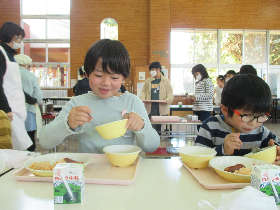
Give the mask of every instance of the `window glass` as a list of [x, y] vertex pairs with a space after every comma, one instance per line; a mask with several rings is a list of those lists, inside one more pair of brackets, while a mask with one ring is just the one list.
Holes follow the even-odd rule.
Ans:
[[195, 63], [214, 64], [218, 63], [217, 62], [217, 32], [215, 31], [196, 31], [195, 34], [194, 38], [195, 42], [195, 58], [194, 56]]
[[270, 34], [270, 53], [269, 57], [270, 61], [270, 65], [280, 65], [280, 35], [280, 31], [271, 31]]
[[116, 20], [112, 18], [106, 18], [101, 22], [100, 35], [101, 39], [107, 39], [118, 40], [118, 24]]
[[45, 62], [46, 60], [46, 44], [44, 43], [25, 43], [24, 46], [24, 53], [32, 58], [32, 62]]
[[171, 84], [175, 95], [185, 95], [186, 93], [191, 94], [189, 93], [194, 93], [194, 81], [193, 76], [191, 72], [191, 68], [171, 68]]
[[70, 39], [70, 20], [62, 20], [50, 19], [52, 20], [48, 20], [47, 25], [47, 38], [50, 39]]
[[26, 34], [25, 39], [46, 39], [46, 21], [43, 19], [24, 19], [22, 20], [24, 28]]
[[182, 64], [193, 63], [194, 55], [194, 33], [191, 31], [175, 30], [171, 32], [171, 64]]
[[266, 62], [266, 32], [245, 32], [244, 54], [244, 59], [243, 63], [250, 64], [262, 64]]
[[279, 98], [280, 94], [280, 67], [278, 68], [272, 68], [269, 70], [268, 81], [271, 91], [272, 95], [277, 95]]
[[46, 13], [46, 8], [47, 8], [46, 4], [47, 0], [22, 0], [22, 6], [21, 4], [22, 10], [22, 14], [25, 15], [45, 15]]
[[242, 42], [243, 36], [242, 32], [234, 31], [222, 31], [221, 34], [221, 41], [220, 58], [220, 62], [223, 64], [241, 64], [242, 62]]
[[70, 62], [69, 57], [70, 59], [70, 44], [66, 43], [67, 44], [48, 44], [48, 62], [64, 63], [68, 63]]
[[47, 14], [54, 15], [58, 15], [56, 14], [63, 15], [70, 15], [70, 6], [71, 2], [68, 0], [47, 0], [47, 4], [46, 11], [47, 9]]

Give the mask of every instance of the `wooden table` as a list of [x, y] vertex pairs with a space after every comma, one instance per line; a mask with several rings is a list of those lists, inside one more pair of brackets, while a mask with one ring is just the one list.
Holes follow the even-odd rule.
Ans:
[[181, 161], [177, 158], [171, 159], [142, 159], [139, 166], [136, 178], [135, 183], [127, 186], [109, 185], [86, 184], [85, 189], [85, 201], [83, 205], [77, 204], [64, 205], [66, 204], [54, 205], [53, 200], [53, 188], [52, 183], [28, 182], [19, 182], [14, 179], [12, 172], [0, 177], [0, 197], [1, 209], [6, 210], [60, 210], [78, 210], [76, 209], [90, 210], [94, 209], [99, 210], [178, 210], [196, 210], [198, 201], [202, 199], [210, 201], [214, 205], [218, 205], [222, 194], [234, 191], [232, 190], [207, 190], [202, 187], [182, 165]]

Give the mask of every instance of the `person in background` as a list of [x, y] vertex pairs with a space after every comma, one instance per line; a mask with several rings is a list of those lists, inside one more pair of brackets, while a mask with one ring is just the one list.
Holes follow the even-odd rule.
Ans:
[[[226, 155], [233, 155], [241, 156], [251, 152], [253, 148], [257, 147], [262, 148], [272, 145], [276, 142], [279, 143], [279, 138], [274, 135], [270, 130], [263, 126], [263, 123], [270, 119], [269, 111], [270, 111], [272, 101], [271, 92], [269, 87], [264, 80], [254, 75], [248, 74], [242, 74], [235, 76], [227, 82], [222, 92], [221, 109], [222, 114], [220, 115], [213, 116], [204, 122], [201, 127], [195, 142], [197, 145], [201, 145], [213, 148], [217, 151], [217, 156]], [[280, 159], [279, 153], [280, 147], [277, 145], [277, 160]]]
[[[32, 63], [32, 59], [28, 56], [23, 54], [19, 54], [14, 56], [16, 61], [19, 65], [23, 90], [32, 97], [36, 99], [38, 105], [42, 105], [42, 94], [39, 86], [37, 77], [31, 72], [28, 69]], [[27, 115], [27, 117], [25, 121], [25, 126], [28, 133], [33, 143], [34, 144], [27, 149], [27, 150], [31, 151], [35, 151], [36, 147], [35, 140], [35, 133], [37, 129], [36, 124], [36, 109], [35, 105], [30, 104], [26, 103]]]
[[234, 70], [228, 70], [225, 75], [224, 78], [225, 76], [225, 82], [229, 81], [229, 80], [237, 74]]
[[239, 74], [252, 74], [257, 76], [257, 70], [251, 65], [242, 65], [240, 69]]
[[73, 86], [73, 91], [75, 96], [81, 95], [87, 93], [89, 92], [87, 91], [91, 91], [91, 89], [89, 85], [89, 79], [88, 79], [84, 70], [84, 66], [81, 66], [79, 69], [79, 74], [82, 79], [78, 81], [74, 87]]
[[191, 97], [193, 104], [193, 110], [195, 115], [198, 115], [198, 120], [203, 121], [210, 117], [211, 113], [213, 110], [213, 105], [214, 87], [212, 82], [208, 74], [206, 69], [202, 64], [198, 64], [192, 68], [192, 72], [193, 76], [195, 79], [195, 95]]
[[13, 148], [19, 150], [24, 150], [28, 148], [32, 145], [32, 142], [26, 131], [24, 123], [26, 118], [25, 98], [22, 86], [18, 63], [15, 62], [14, 56], [19, 48], [23, 45], [22, 41], [25, 35], [24, 31], [21, 27], [14, 23], [10, 22], [6, 22], [1, 26], [0, 31], [0, 110], [3, 110], [8, 116], [11, 121], [12, 140]]
[[124, 85], [122, 84], [120, 88], [120, 92], [122, 93], [126, 93], [124, 92], [127, 91]]
[[[158, 148], [160, 141], [159, 135], [152, 127], [144, 106], [141, 100], [133, 94], [127, 91], [124, 94], [119, 92], [122, 82], [129, 76], [130, 70], [130, 60], [129, 55], [124, 45], [120, 41], [103, 39], [96, 42], [87, 52], [84, 63], [85, 71], [89, 80], [90, 87], [92, 91], [85, 94], [74, 97], [65, 105], [56, 119], [42, 128], [39, 141], [42, 147], [47, 148], [52, 148], [61, 143], [70, 135], [74, 135], [79, 142], [79, 152], [98, 153], [103, 153], [103, 147], [108, 145], [117, 144], [136, 144], [142, 148], [144, 152], [152, 152]], [[108, 141], [104, 140], [97, 132], [95, 127], [99, 125], [123, 119], [124, 118], [128, 119], [126, 126], [127, 130], [124, 136]]]
[[216, 80], [217, 84], [217, 86], [215, 88], [215, 96], [214, 101], [215, 105], [216, 105], [220, 106], [221, 102], [221, 96], [223, 88], [225, 83], [225, 79], [223, 75], [219, 75]]
[[[171, 85], [169, 81], [164, 75], [161, 69], [162, 69], [160, 62], [153, 62], [149, 65], [149, 69], [151, 77], [146, 80], [143, 87], [140, 98], [142, 99], [145, 105], [147, 112], [151, 118], [151, 116], [157, 116], [168, 115], [169, 113], [169, 105], [171, 105], [173, 101], [174, 96], [173, 95], [173, 91]], [[153, 125], [154, 129], [155, 128], [159, 133], [162, 127], [159, 125]], [[160, 100], [160, 102], [151, 102], [145, 100]]]

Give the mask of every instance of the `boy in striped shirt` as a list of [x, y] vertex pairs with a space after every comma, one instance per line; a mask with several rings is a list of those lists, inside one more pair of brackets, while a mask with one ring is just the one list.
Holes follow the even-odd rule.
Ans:
[[[221, 156], [224, 155], [235, 155], [240, 156], [251, 152], [252, 148], [258, 147], [263, 148], [272, 145], [276, 142], [279, 143], [279, 139], [270, 130], [263, 126], [263, 123], [270, 118], [269, 112], [271, 107], [272, 99], [270, 89], [264, 80], [254, 75], [244, 74], [246, 75], [237, 75], [227, 82], [222, 92], [221, 109], [222, 114], [214, 116], [203, 122], [203, 124], [200, 128], [199, 133], [195, 141], [196, 145], [201, 145], [213, 148], [217, 151], [217, 155]], [[280, 147], [277, 145], [277, 156], [276, 160], [280, 160]]]

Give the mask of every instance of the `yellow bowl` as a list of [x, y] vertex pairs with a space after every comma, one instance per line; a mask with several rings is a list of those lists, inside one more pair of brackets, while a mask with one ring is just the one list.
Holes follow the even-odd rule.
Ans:
[[100, 136], [104, 139], [109, 140], [114, 139], [120, 137], [124, 135], [127, 129], [126, 128], [127, 119], [122, 119], [124, 120], [113, 121], [115, 122], [108, 123], [98, 126], [96, 126], [96, 129]]
[[110, 145], [105, 147], [104, 146], [103, 150], [106, 156], [110, 162], [113, 166], [123, 167], [127, 167], [133, 164], [137, 158], [140, 152], [141, 152], [141, 148], [137, 146], [133, 145]]
[[209, 160], [210, 160], [218, 153], [213, 149], [208, 147], [198, 146], [186, 146], [184, 147], [179, 149], [179, 154], [182, 160], [188, 167], [193, 168], [205, 168], [208, 166]]
[[35, 157], [29, 159], [24, 162], [24, 167], [35, 175], [37, 176], [46, 177], [52, 177], [53, 175], [53, 170], [41, 170], [30, 168], [30, 166], [34, 163], [38, 163], [47, 162], [53, 165], [58, 161], [64, 158], [69, 158], [76, 161], [83, 162], [84, 167], [85, 166], [89, 165], [91, 161], [89, 157], [86, 153], [50, 153], [48, 154], [42, 155]]
[[265, 148], [263, 150], [259, 152], [253, 153], [252, 152], [245, 155], [245, 157], [253, 158], [255, 159], [262, 160], [268, 163], [273, 163], [276, 159], [276, 155], [277, 151], [276, 150], [276, 146], [273, 146]]
[[251, 170], [254, 165], [258, 165], [267, 164], [263, 161], [254, 159], [240, 156], [223, 156], [219, 157], [216, 157], [209, 161], [209, 166], [213, 168], [217, 174], [226, 180], [231, 182], [240, 183], [246, 183], [250, 182], [251, 173], [250, 175], [246, 175], [224, 171], [225, 167], [233, 166], [237, 164], [243, 164], [246, 168], [250, 168]]

